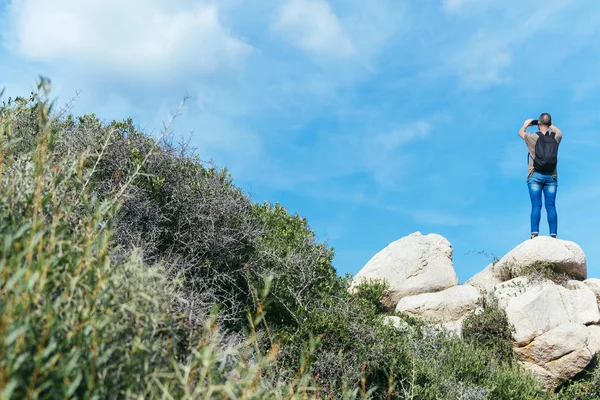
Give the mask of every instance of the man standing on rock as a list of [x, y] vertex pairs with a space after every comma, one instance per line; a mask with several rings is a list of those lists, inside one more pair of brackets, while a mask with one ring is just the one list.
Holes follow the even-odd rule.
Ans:
[[[538, 120], [528, 119], [519, 131], [519, 135], [525, 142], [528, 149], [528, 170], [527, 181], [531, 202], [531, 213], [530, 217], [531, 229], [531, 238], [537, 237], [539, 233], [539, 226], [541, 217], [542, 197], [543, 191], [550, 236], [557, 237], [557, 225], [558, 221], [555, 202], [557, 187], [557, 160], [558, 148], [562, 138], [562, 131], [552, 124], [551, 115], [547, 113], [542, 113]], [[538, 131], [534, 133], [526, 133], [527, 127], [538, 125]]]

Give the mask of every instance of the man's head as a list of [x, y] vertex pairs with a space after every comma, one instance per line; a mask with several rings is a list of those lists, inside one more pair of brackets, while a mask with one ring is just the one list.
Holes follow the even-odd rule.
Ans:
[[539, 116], [538, 121], [538, 127], [541, 126], [549, 127], [552, 125], [552, 121], [551, 116], [549, 113], [543, 113]]

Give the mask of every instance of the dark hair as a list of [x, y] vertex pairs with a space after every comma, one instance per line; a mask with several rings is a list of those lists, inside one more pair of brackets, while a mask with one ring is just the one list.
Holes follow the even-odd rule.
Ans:
[[551, 115], [548, 113], [542, 113], [539, 118], [538, 120], [538, 124], [550, 126], [552, 123]]

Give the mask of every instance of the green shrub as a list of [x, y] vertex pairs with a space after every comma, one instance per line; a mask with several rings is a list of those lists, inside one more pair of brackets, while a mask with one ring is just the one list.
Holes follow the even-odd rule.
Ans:
[[517, 267], [511, 264], [507, 264], [499, 271], [501, 280], [504, 281], [510, 280], [521, 276], [530, 278], [532, 281], [537, 282], [545, 280], [550, 280], [557, 284], [562, 285], [566, 284], [567, 281], [572, 279], [565, 273], [556, 272], [552, 264], [544, 261], [537, 261], [525, 267]]
[[557, 388], [557, 398], [567, 400], [590, 400], [600, 398], [600, 369], [598, 363], [598, 355], [596, 355], [585, 370], [576, 376], [561, 385], [561, 387]]
[[[246, 306], [251, 300], [243, 265], [250, 261], [261, 234], [249, 198], [233, 185], [227, 171], [202, 162], [184, 145], [171, 146], [167, 140], [153, 139], [135, 127], [131, 119], [103, 124], [93, 113], [76, 118], [70, 115], [63, 117], [59, 115], [48, 121], [47, 128], [56, 142], [56, 152], [62, 154], [88, 154], [82, 162], [82, 173], [89, 173], [94, 170], [89, 182], [90, 194], [101, 200], [110, 198], [120, 191], [122, 204], [113, 219], [113, 242], [121, 249], [112, 255], [123, 261], [134, 248], [139, 248], [144, 262], [150, 265], [167, 264], [172, 274], [185, 274], [184, 285], [177, 290], [182, 300], [179, 305], [194, 321], [201, 321], [207, 316], [213, 304], [218, 303], [221, 307], [219, 321], [237, 329], [246, 324]], [[34, 95], [29, 99], [9, 102], [6, 107], [11, 109], [11, 131], [20, 137], [19, 153], [34, 147], [37, 131], [35, 107], [40, 96]]]
[[543, 399], [546, 395], [534, 379], [518, 366], [496, 361], [490, 354], [487, 348], [472, 341], [462, 340], [456, 336], [435, 331], [425, 325], [410, 326], [406, 329], [397, 329], [392, 327], [378, 325], [376, 344], [371, 351], [374, 357], [371, 367], [371, 379], [378, 380], [380, 388], [390, 374], [395, 385], [393, 398], [440, 399], [472, 398], [495, 399]]
[[361, 280], [355, 288], [355, 296], [361, 303], [361, 305], [371, 312], [382, 314], [383, 313], [390, 313], [394, 311], [393, 309], [385, 304], [384, 300], [389, 288], [389, 282], [381, 279], [369, 279], [367, 280]]
[[497, 306], [497, 302], [493, 301], [485, 301], [483, 311], [467, 316], [463, 322], [463, 335], [464, 339], [478, 344], [487, 349], [494, 358], [500, 362], [506, 362], [511, 363], [514, 358], [514, 354], [512, 346], [512, 336], [514, 328], [509, 321], [505, 311]]
[[284, 207], [277, 203], [272, 205], [265, 202], [253, 205], [253, 212], [262, 233], [256, 245], [250, 264], [251, 271], [259, 282], [266, 276], [273, 276], [273, 285], [271, 291], [271, 304], [267, 313], [271, 322], [279, 327], [291, 326], [297, 329], [309, 319], [315, 317], [311, 314], [318, 308], [320, 304], [341, 291], [342, 287], [335, 270], [332, 266], [333, 252], [326, 244], [318, 243], [314, 233], [310, 228], [306, 219], [296, 214], [290, 215]]
[[[258, 344], [261, 333], [255, 330], [264, 319], [264, 314], [258, 313], [248, 320], [252, 331], [235, 344], [227, 344], [232, 338], [221, 335], [214, 313], [201, 330], [189, 322], [189, 316], [177, 312], [178, 288], [186, 277], [184, 273], [169, 280], [173, 272], [159, 266], [152, 268], [144, 265], [140, 254], [134, 249], [123, 262], [113, 262], [111, 238], [114, 218], [119, 209], [121, 195], [126, 192], [126, 186], [112, 196], [96, 197], [91, 187], [97, 169], [89, 167], [88, 155], [61, 151], [53, 131], [47, 101], [40, 101], [30, 106], [37, 114], [37, 146], [24, 147], [14, 129], [14, 108], [10, 105], [0, 108], [0, 174], [2, 195], [0, 199], [0, 314], [0, 392], [2, 398], [187, 398], [292, 398], [323, 393], [306, 369], [317, 344], [311, 340], [295, 368], [279, 371], [275, 362], [279, 354], [279, 346], [274, 342], [265, 352]], [[341, 393], [346, 398], [358, 398], [359, 389], [349, 388]], [[252, 291], [255, 304], [261, 305], [269, 288], [268, 280], [261, 298]], [[129, 176], [131, 182], [136, 178], [135, 173]]]
[[170, 323], [169, 311], [173, 296], [170, 285], [158, 270], [144, 270], [135, 254], [125, 263], [112, 266], [110, 258], [112, 217], [118, 205], [115, 199], [99, 200], [90, 196], [89, 186], [90, 174], [83, 171], [85, 155], [56, 153], [46, 102], [38, 102], [33, 109], [38, 114], [37, 145], [28, 155], [18, 144], [19, 137], [11, 136], [12, 116], [6, 107], [2, 108], [1, 159], [0, 235], [4, 239], [0, 251], [2, 284], [0, 302], [3, 323], [0, 334], [0, 387], [4, 398], [53, 398], [115, 396], [125, 390], [141, 390], [146, 385], [145, 376], [166, 362], [169, 350], [164, 338], [177, 337], [177, 326]]

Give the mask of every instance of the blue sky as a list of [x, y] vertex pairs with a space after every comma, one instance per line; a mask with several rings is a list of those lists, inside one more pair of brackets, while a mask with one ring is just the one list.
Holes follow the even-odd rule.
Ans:
[[[600, 249], [597, 230], [600, 183], [598, 178], [600, 75], [600, 10], [594, 0], [508, 0], [373, 0], [366, 2], [343, 0], [222, 0], [216, 3], [202, 0], [0, 0], [0, 85], [11, 95], [27, 95], [41, 74], [53, 79], [53, 93], [62, 104], [79, 92], [72, 111], [77, 114], [93, 112], [107, 121], [131, 116], [147, 132], [157, 133], [186, 93], [191, 97], [174, 125], [176, 136], [189, 138], [201, 158], [229, 168], [237, 184], [258, 201], [277, 202], [306, 217], [319, 238], [335, 248], [338, 274], [356, 274], [373, 255], [391, 242], [416, 231], [443, 234], [454, 247], [454, 266], [461, 283], [486, 266], [493, 255], [500, 257], [529, 237], [529, 200], [526, 184], [526, 147], [517, 134], [524, 120], [549, 111], [565, 135], [559, 152], [559, 184], [557, 200], [560, 237], [580, 243], [587, 257], [589, 277], [600, 277]], [[544, 214], [540, 233], [549, 234]]]

